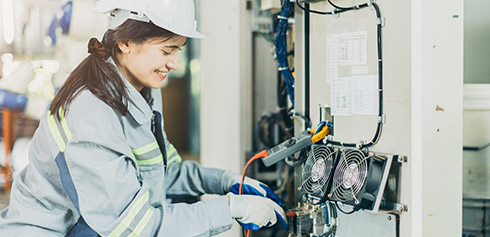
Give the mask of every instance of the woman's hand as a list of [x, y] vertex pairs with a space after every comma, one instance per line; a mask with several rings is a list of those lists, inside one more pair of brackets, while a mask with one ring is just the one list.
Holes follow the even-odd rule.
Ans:
[[[272, 200], [281, 206], [283, 204], [279, 198], [268, 186], [261, 182], [251, 178], [245, 177], [242, 187], [242, 194], [256, 195], [259, 196], [266, 197]], [[239, 188], [242, 176], [238, 174], [234, 173], [230, 171], [225, 171], [222, 178], [222, 186], [224, 190], [224, 193], [231, 192], [234, 194], [239, 194]]]
[[287, 228], [286, 217], [283, 209], [277, 204], [269, 199], [252, 195], [235, 195], [231, 193], [227, 193], [227, 198], [229, 201], [230, 210], [232, 217], [236, 219], [243, 228], [254, 230], [258, 230], [263, 227], [268, 227], [274, 225], [278, 220], [283, 228]]

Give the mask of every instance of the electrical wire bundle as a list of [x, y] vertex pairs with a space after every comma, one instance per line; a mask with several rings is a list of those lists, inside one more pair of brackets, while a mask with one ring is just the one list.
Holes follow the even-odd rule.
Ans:
[[[334, 203], [330, 201], [322, 202], [315, 202], [314, 198], [309, 197], [307, 193], [302, 193], [298, 201], [298, 207], [290, 210], [285, 214], [289, 217], [290, 225], [296, 225], [297, 227], [292, 229], [293, 234], [289, 236], [304, 236], [305, 233], [303, 231], [307, 230], [310, 232], [308, 236], [315, 237], [335, 237], [337, 229], [338, 223], [339, 223], [338, 218], [337, 209]], [[324, 219], [323, 222], [324, 225], [323, 232], [316, 229], [316, 233], [312, 233], [313, 229], [309, 229], [316, 224], [313, 222], [314, 216], [318, 216], [317, 212], [323, 212], [322, 214]], [[299, 230], [297, 226], [306, 227], [304, 230]], [[306, 205], [301, 205], [303, 198]], [[298, 218], [298, 216], [308, 217], [306, 218]], [[316, 209], [319, 205], [320, 209]], [[316, 213], [316, 215], [312, 214]]]
[[[333, 6], [334, 10], [329, 12], [325, 12], [317, 11], [309, 9], [309, 4], [305, 4], [305, 7], [299, 4], [298, 0], [296, 0], [297, 6], [303, 10], [307, 14], [312, 13], [324, 15], [334, 15], [345, 12], [369, 7], [373, 7], [375, 11], [377, 20], [377, 45], [378, 67], [378, 97], [379, 101], [378, 116], [378, 122], [376, 131], [371, 141], [367, 142], [353, 143], [344, 143], [340, 141], [335, 141], [331, 140], [327, 142], [333, 145], [349, 147], [355, 147], [359, 149], [368, 148], [375, 145], [379, 141], [382, 131], [383, 125], [385, 122], [385, 117], [383, 113], [383, 69], [382, 46], [382, 33], [383, 21], [379, 7], [373, 0], [370, 0], [369, 2], [349, 7], [342, 7], [335, 4], [330, 0], [327, 0], [329, 4]], [[309, 53], [307, 52], [305, 57], [309, 57]], [[309, 21], [305, 21], [305, 24], [309, 24]]]
[[288, 21], [289, 13], [291, 8], [291, 4], [289, 0], [281, 0], [281, 11], [279, 17], [278, 15], [279, 21], [276, 29], [275, 46], [276, 55], [279, 65], [278, 69], [281, 73], [283, 77], [286, 84], [288, 93], [291, 103], [294, 108], [294, 78], [288, 64], [287, 55], [287, 37]]

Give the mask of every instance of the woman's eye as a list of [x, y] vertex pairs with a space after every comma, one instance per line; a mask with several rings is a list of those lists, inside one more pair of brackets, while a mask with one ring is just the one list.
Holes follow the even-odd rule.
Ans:
[[172, 53], [162, 50], [162, 53], [165, 55], [170, 55]]

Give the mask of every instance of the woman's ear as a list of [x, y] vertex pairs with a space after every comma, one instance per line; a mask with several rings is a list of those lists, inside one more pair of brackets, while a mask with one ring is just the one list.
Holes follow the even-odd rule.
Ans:
[[132, 42], [130, 41], [126, 41], [128, 42], [120, 42], [119, 41], [118, 46], [122, 53], [129, 53], [131, 52], [131, 48]]

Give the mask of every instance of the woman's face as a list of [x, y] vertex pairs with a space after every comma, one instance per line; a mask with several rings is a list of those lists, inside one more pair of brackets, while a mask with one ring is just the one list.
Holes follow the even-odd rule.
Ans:
[[155, 88], [161, 88], [163, 85], [163, 80], [167, 77], [167, 73], [177, 69], [178, 59], [178, 53], [181, 47], [183, 47], [186, 42], [186, 38], [182, 36], [178, 36], [164, 41], [157, 39], [150, 39], [143, 43], [137, 43], [130, 41], [127, 43], [118, 43], [122, 53], [117, 56], [119, 64], [118, 67], [127, 80], [139, 91], [144, 87]]

